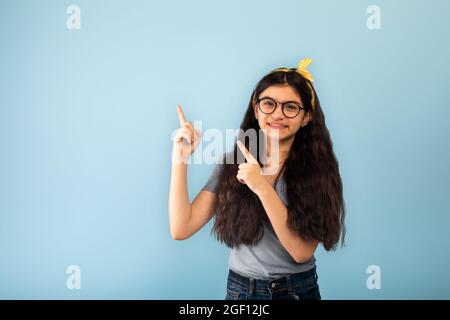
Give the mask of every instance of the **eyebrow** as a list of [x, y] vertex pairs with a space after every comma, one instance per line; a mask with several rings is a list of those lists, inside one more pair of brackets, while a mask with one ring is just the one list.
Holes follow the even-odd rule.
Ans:
[[[279, 102], [284, 104], [287, 103], [292, 103], [290, 102], [296, 103], [300, 105], [302, 105], [302, 103], [298, 101], [292, 100], [288, 100], [290, 101], [279, 101]], [[265, 98], [269, 98], [274, 100], [278, 100], [274, 98], [269, 96], [264, 96], [258, 99], [260, 99], [260, 100]]]

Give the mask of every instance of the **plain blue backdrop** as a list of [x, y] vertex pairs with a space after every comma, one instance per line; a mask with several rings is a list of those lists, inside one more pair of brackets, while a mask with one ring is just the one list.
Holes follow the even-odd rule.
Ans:
[[[236, 0], [218, 1], [30, 1], [0, 1], [0, 299], [52, 299], [224, 299], [229, 249], [210, 236], [211, 222], [186, 242], [170, 239], [167, 208], [170, 172], [171, 134], [178, 125], [176, 105], [182, 103], [188, 119], [202, 122], [204, 130], [238, 128], [256, 82], [273, 67], [294, 67], [302, 57], [312, 58], [311, 70], [340, 166], [347, 211], [347, 247], [328, 253], [321, 246], [316, 252], [320, 288], [323, 299], [450, 299], [449, 247], [450, 205], [449, 99], [450, 47], [444, 34], [450, 29], [450, 1], [437, 1], [331, 1], [240, 1]], [[208, 178], [213, 165], [190, 165], [188, 189], [192, 200]], [[66, 8], [73, 3], [81, 8], [81, 30], [68, 30]], [[366, 8], [373, 3], [381, 8], [381, 30], [368, 30]], [[81, 290], [68, 290], [66, 267], [75, 264], [81, 267]], [[381, 267], [381, 289], [368, 290], [366, 268], [372, 264]]]

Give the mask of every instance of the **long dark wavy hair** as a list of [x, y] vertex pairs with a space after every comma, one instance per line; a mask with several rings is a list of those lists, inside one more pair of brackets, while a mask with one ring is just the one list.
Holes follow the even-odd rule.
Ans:
[[[283, 165], [283, 177], [286, 189], [288, 216], [288, 226], [305, 240], [317, 239], [324, 247], [326, 251], [335, 250], [339, 240], [344, 246], [345, 230], [345, 205], [343, 197], [343, 188], [338, 166], [338, 162], [333, 151], [331, 138], [325, 123], [324, 115], [318, 98], [314, 89], [315, 106], [312, 120], [308, 124], [297, 131], [287, 159]], [[229, 248], [240, 244], [254, 245], [262, 238], [265, 223], [270, 224], [268, 217], [257, 195], [244, 184], [240, 183], [236, 177], [238, 169], [237, 155], [239, 151], [235, 143], [233, 155], [234, 159], [233, 164], [227, 164], [224, 156], [223, 163], [220, 167], [216, 192], [217, 197], [214, 206], [215, 217], [212, 232], [220, 242], [225, 243]], [[255, 100], [264, 90], [274, 85], [289, 85], [299, 94], [306, 112], [312, 112], [311, 94], [312, 83], [296, 72], [294, 67], [287, 71], [274, 71], [264, 76], [257, 84], [253, 92], [241, 125], [240, 129], [244, 131], [253, 129], [259, 132], [260, 127], [254, 114]], [[259, 152], [260, 144], [258, 139], [258, 152], [254, 156], [262, 166]], [[251, 150], [246, 142], [242, 141], [248, 149]]]

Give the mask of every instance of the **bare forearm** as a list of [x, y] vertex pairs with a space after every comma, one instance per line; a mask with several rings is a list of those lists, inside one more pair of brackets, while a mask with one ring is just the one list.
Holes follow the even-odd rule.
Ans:
[[288, 212], [286, 207], [273, 187], [268, 183], [260, 187], [256, 194], [257, 194], [267, 214], [277, 236], [283, 246], [293, 258], [296, 262], [302, 262], [307, 261], [314, 251], [317, 245], [317, 241], [307, 241], [302, 238], [296, 233], [288, 227]]
[[189, 220], [191, 212], [191, 206], [190, 204], [187, 186], [187, 164], [183, 163], [178, 164], [176, 163], [172, 163], [168, 208], [169, 214], [169, 222], [172, 235], [176, 234], [186, 225]]

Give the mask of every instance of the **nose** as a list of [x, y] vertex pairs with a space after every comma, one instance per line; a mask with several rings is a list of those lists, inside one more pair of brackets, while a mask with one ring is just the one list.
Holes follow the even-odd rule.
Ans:
[[274, 111], [271, 115], [273, 116], [271, 117], [278, 120], [279, 119], [284, 119], [285, 116], [284, 115], [282, 111], [282, 106], [279, 104], [278, 103]]

